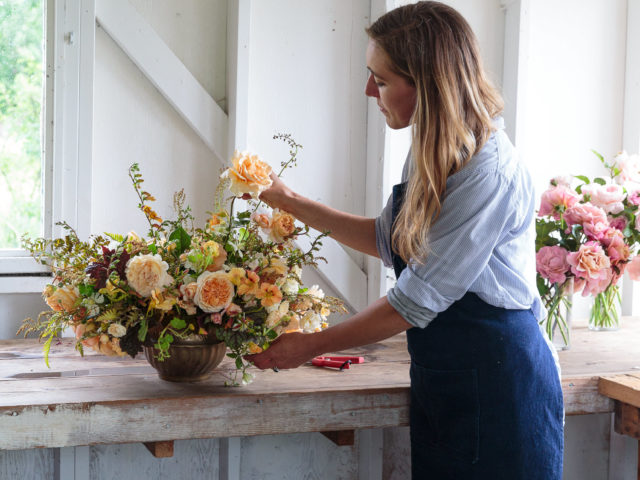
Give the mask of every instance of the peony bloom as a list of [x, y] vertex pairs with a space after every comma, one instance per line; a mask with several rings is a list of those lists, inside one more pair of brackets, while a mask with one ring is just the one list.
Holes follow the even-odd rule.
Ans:
[[567, 261], [571, 267], [572, 273], [577, 277], [589, 280], [600, 280], [606, 277], [610, 272], [611, 264], [602, 247], [598, 242], [590, 241], [580, 246], [578, 252], [572, 252], [567, 255]]
[[261, 160], [258, 155], [242, 152], [235, 151], [231, 161], [233, 166], [224, 171], [220, 178], [228, 178], [231, 182], [230, 189], [233, 194], [240, 198], [243, 194], [250, 194], [255, 200], [260, 193], [270, 187], [272, 183], [270, 176], [272, 169], [268, 164]]
[[256, 297], [261, 300], [261, 304], [265, 307], [271, 306], [280, 303], [282, 300], [282, 294], [278, 287], [275, 285], [266, 282], [261, 284], [260, 289], [255, 293]]
[[276, 243], [282, 243], [293, 235], [296, 229], [295, 224], [295, 218], [289, 213], [275, 209], [271, 220], [269, 236]]
[[560, 220], [560, 215], [568, 208], [576, 204], [579, 200], [578, 195], [564, 185], [557, 185], [550, 188], [542, 194], [538, 216], [553, 216], [556, 220]]
[[596, 183], [582, 186], [583, 197], [587, 194], [590, 198], [590, 203], [598, 207], [601, 207], [605, 212], [615, 214], [620, 213], [624, 208], [623, 202], [625, 195], [622, 185], [600, 185]]
[[544, 246], [536, 253], [536, 269], [541, 276], [553, 283], [563, 283], [566, 279], [566, 273], [570, 267], [567, 261], [567, 255], [569, 252], [565, 249], [559, 246]]
[[204, 272], [197, 278], [197, 289], [194, 297], [194, 301], [204, 312], [211, 313], [216, 313], [228, 307], [231, 303], [235, 294], [233, 285], [225, 272]]
[[616, 182], [622, 185], [629, 183], [640, 183], [640, 154], [629, 155], [626, 151], [623, 151], [614, 158], [614, 166], [618, 168], [620, 172], [615, 178]]
[[609, 224], [601, 222], [593, 223], [587, 221], [582, 224], [584, 233], [591, 240], [596, 240], [601, 241], [602, 239], [607, 233], [611, 228]]
[[566, 210], [563, 217], [569, 226], [577, 224], [582, 225], [585, 223], [589, 223], [593, 225], [600, 223], [608, 224], [608, 220], [606, 212], [601, 208], [588, 203], [578, 203]]
[[627, 265], [626, 270], [629, 274], [629, 277], [634, 281], [640, 280], [640, 256], [635, 256]]
[[118, 323], [113, 323], [111, 324], [110, 324], [107, 331], [109, 335], [119, 338], [125, 335], [127, 330], [126, 327]]
[[75, 303], [79, 297], [79, 289], [70, 285], [66, 285], [62, 287], [55, 287], [51, 285], [47, 285], [43, 291], [43, 295], [48, 306], [55, 311], [63, 311], [68, 313], [74, 310]]
[[150, 297], [154, 290], [162, 290], [173, 282], [173, 278], [167, 273], [168, 265], [158, 254], [153, 255], [149, 254], [139, 255], [132, 258], [127, 262], [126, 271], [125, 271], [127, 280], [130, 286], [143, 297]]

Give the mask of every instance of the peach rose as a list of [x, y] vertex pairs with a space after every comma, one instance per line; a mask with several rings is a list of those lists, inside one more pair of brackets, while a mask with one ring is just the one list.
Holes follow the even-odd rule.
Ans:
[[614, 158], [614, 165], [618, 168], [620, 172], [615, 179], [618, 184], [634, 183], [640, 183], [640, 155], [636, 154], [630, 155], [625, 151], [623, 151]]
[[268, 215], [264, 213], [253, 213], [251, 216], [251, 220], [255, 222], [258, 226], [264, 229], [268, 229], [271, 221]]
[[225, 272], [204, 272], [197, 278], [197, 286], [194, 301], [204, 312], [211, 313], [219, 312], [229, 306], [233, 299], [235, 293], [233, 285]]
[[153, 255], [149, 254], [137, 255], [129, 260], [125, 271], [127, 280], [130, 286], [143, 297], [150, 297], [154, 290], [162, 290], [173, 282], [173, 278], [167, 273], [168, 265], [159, 254]]
[[578, 195], [564, 185], [558, 184], [557, 186], [553, 186], [544, 192], [541, 197], [541, 202], [538, 214], [538, 216], [553, 216], [556, 220], [560, 220], [560, 214], [570, 207], [576, 204], [579, 199]]
[[603, 292], [613, 281], [613, 272], [609, 269], [604, 269], [601, 276], [598, 278], [592, 278], [594, 279], [587, 278], [582, 292], [582, 296], [593, 296]]
[[260, 193], [270, 187], [272, 183], [270, 176], [272, 169], [267, 163], [261, 160], [259, 156], [248, 152], [243, 152], [235, 151], [231, 161], [233, 166], [224, 171], [220, 178], [228, 178], [231, 182], [230, 189], [233, 194], [240, 198], [243, 194], [250, 194], [255, 200]]
[[590, 241], [580, 246], [578, 252], [572, 252], [567, 255], [567, 261], [571, 267], [571, 271], [575, 276], [589, 280], [600, 280], [606, 277], [610, 270], [611, 264], [602, 247], [598, 242]]
[[624, 210], [623, 200], [626, 197], [622, 186], [618, 185], [601, 185], [594, 183], [582, 187], [582, 193], [583, 197], [588, 194], [590, 203], [601, 208], [608, 213], [616, 214]]
[[206, 270], [212, 272], [220, 270], [226, 261], [227, 259], [227, 253], [221, 245], [214, 241], [210, 241], [203, 244], [201, 248], [204, 254], [208, 256], [211, 255], [213, 258], [213, 262], [207, 266]]
[[566, 210], [563, 216], [568, 225], [583, 224], [587, 222], [593, 225], [600, 223], [608, 224], [608, 220], [606, 212], [601, 208], [588, 203], [578, 203]]
[[293, 235], [296, 229], [294, 217], [289, 213], [275, 209], [271, 220], [269, 236], [275, 243], [283, 243], [285, 240]]
[[635, 256], [627, 265], [626, 271], [629, 273], [630, 278], [634, 281], [640, 280], [640, 256]]
[[43, 295], [47, 304], [52, 310], [57, 311], [72, 312], [76, 302], [79, 296], [79, 291], [77, 287], [67, 285], [57, 288], [51, 285], [46, 285]]

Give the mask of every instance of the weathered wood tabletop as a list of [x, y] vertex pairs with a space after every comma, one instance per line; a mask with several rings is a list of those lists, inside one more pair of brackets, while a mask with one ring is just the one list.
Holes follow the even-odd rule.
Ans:
[[[224, 387], [224, 375], [231, 373], [232, 365], [227, 358], [208, 381], [193, 383], [172, 383], [161, 380], [143, 358], [113, 358], [90, 354], [82, 358], [74, 351], [70, 338], [52, 347], [49, 370], [43, 362], [41, 345], [31, 340], [0, 341], [0, 449], [15, 449], [137, 442], [319, 431], [323, 432], [407, 425], [409, 396], [409, 362], [404, 334], [380, 343], [340, 353], [364, 356], [366, 362], [343, 372], [306, 365], [294, 370], [272, 371], [254, 371], [256, 378], [252, 384], [242, 387]], [[571, 350], [560, 353], [566, 409], [568, 414], [596, 413], [613, 411], [613, 401], [597, 392], [599, 376], [640, 371], [640, 318], [625, 317], [622, 329], [616, 332], [590, 332], [584, 327], [574, 327]]]

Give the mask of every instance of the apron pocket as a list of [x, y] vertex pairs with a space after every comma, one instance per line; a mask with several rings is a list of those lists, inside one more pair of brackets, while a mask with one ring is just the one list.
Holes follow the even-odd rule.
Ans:
[[411, 375], [411, 429], [412, 443], [416, 442], [438, 457], [447, 457], [465, 463], [477, 463], [479, 454], [479, 407], [477, 373], [475, 369], [446, 371], [429, 369], [412, 362], [410, 371]]

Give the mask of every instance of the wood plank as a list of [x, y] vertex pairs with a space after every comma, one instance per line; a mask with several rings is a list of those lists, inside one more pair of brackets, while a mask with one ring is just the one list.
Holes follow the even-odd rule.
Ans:
[[599, 385], [599, 392], [603, 395], [639, 408], [640, 408], [640, 373], [633, 373], [600, 378]]
[[562, 382], [562, 386], [564, 401], [566, 415], [577, 415], [612, 412], [614, 405], [612, 400], [600, 394], [598, 390], [598, 383], [599, 377], [595, 376], [586, 376], [582, 377], [577, 377], [563, 378]]
[[147, 449], [154, 457], [159, 458], [166, 458], [173, 457], [174, 453], [174, 441], [157, 441], [153, 442], [142, 442]]
[[350, 446], [354, 445], [355, 441], [355, 430], [341, 430], [337, 431], [325, 431], [319, 432], [334, 443], [339, 446]]
[[640, 409], [634, 406], [616, 400], [615, 406], [614, 429], [617, 433], [630, 436], [640, 441]]

